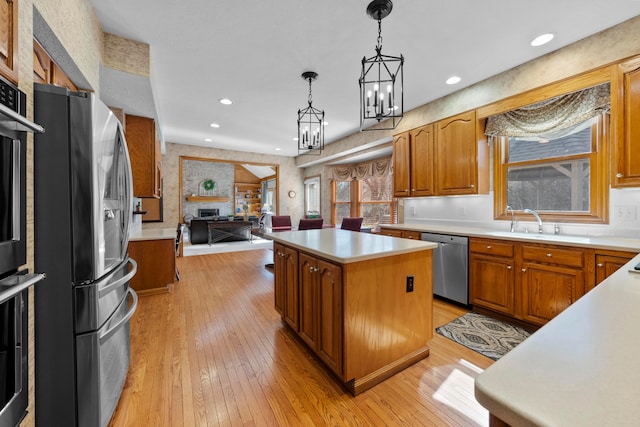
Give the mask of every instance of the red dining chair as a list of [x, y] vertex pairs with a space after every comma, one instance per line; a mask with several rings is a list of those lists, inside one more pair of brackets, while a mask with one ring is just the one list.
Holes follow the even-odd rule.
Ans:
[[313, 219], [301, 219], [299, 223], [298, 230], [323, 229], [323, 219], [321, 218], [315, 218]]
[[290, 216], [286, 215], [287, 216], [283, 215], [279, 216], [272, 216], [271, 221], [272, 225], [271, 228], [273, 232], [280, 231], [286, 231], [292, 229], [291, 220]]
[[344, 217], [342, 220], [341, 229], [355, 231], [360, 231], [363, 220], [363, 218], [361, 217]]

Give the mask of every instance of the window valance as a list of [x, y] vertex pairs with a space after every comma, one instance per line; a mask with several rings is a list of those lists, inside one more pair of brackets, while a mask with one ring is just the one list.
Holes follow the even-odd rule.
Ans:
[[605, 83], [587, 89], [556, 97], [490, 117], [488, 118], [485, 133], [489, 136], [532, 137], [541, 137], [557, 135], [567, 129], [573, 128], [603, 112], [610, 111], [610, 83]]
[[355, 164], [332, 166], [329, 171], [329, 179], [333, 181], [349, 181], [354, 179], [361, 180], [374, 176], [392, 175], [392, 164], [391, 157], [388, 158], [378, 159], [363, 163]]

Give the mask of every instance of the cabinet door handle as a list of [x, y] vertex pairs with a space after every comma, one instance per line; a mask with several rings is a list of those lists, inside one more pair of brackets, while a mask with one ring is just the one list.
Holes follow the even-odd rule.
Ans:
[[508, 265], [510, 266], [507, 266], [507, 269], [510, 270], [512, 269], [512, 266]]
[[552, 254], [551, 253], [547, 253], [546, 256], [550, 258], [551, 256], [552, 258]]
[[470, 188], [474, 188], [475, 186], [476, 185], [472, 184], [471, 183]]
[[404, 189], [405, 192], [408, 192], [410, 190], [408, 189]]
[[490, 249], [488, 250], [492, 249], [492, 246], [491, 245], [487, 245], [486, 248], [486, 249]]
[[318, 272], [319, 270], [318, 266], [317, 268], [316, 266], [314, 269], [314, 272]]
[[621, 173], [617, 173], [616, 176], [616, 178], [622, 178], [625, 176]]
[[314, 270], [313, 266], [310, 266], [309, 268], [309, 272], [313, 272]]
[[526, 272], [526, 268], [522, 268], [521, 272], [522, 270], [522, 272]]
[[603, 267], [603, 263], [597, 263], [597, 267], [601, 267], [599, 268]]

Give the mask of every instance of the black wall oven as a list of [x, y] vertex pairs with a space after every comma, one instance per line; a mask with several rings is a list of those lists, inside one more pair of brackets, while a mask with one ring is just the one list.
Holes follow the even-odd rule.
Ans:
[[27, 413], [28, 399], [28, 288], [42, 279], [45, 275], [27, 274], [27, 270], [19, 270], [26, 262], [26, 132], [41, 132], [42, 128], [25, 118], [26, 96], [12, 84], [0, 77], [0, 426], [17, 426]]

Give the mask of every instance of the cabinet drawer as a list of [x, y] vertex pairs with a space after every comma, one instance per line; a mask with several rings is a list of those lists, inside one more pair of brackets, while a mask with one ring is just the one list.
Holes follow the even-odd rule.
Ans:
[[514, 244], [512, 243], [501, 242], [485, 240], [481, 240], [471, 239], [469, 244], [470, 252], [506, 257], [514, 257]]
[[548, 247], [523, 245], [522, 250], [523, 260], [553, 264], [557, 264], [572, 267], [584, 268], [584, 258], [582, 250], [570, 249], [555, 247]]
[[403, 237], [409, 239], [417, 240], [421, 240], [422, 234], [421, 232], [417, 231], [415, 231], [403, 230]]

